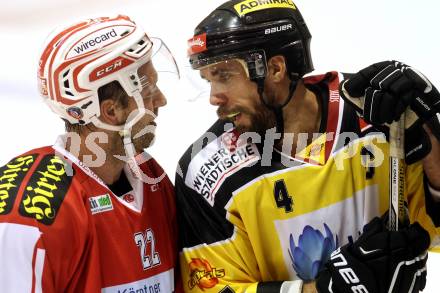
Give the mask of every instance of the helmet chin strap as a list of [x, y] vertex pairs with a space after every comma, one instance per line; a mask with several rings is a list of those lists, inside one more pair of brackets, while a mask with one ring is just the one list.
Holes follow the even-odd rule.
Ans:
[[[124, 125], [111, 125], [107, 123], [103, 122], [97, 117], [92, 117], [92, 122], [96, 127], [112, 131], [117, 131], [121, 138], [124, 146], [125, 156], [121, 156], [117, 155], [116, 157], [121, 160], [125, 161], [131, 165], [131, 160], [135, 161], [136, 151], [131, 137], [132, 127], [145, 115], [146, 111], [143, 101], [143, 98], [139, 91], [135, 91], [132, 96], [136, 103], [137, 107], [137, 111], [130, 113]], [[134, 115], [134, 117], [130, 117]]]
[[280, 140], [283, 139], [284, 133], [284, 125], [283, 108], [290, 102], [293, 97], [294, 92], [297, 86], [299, 78], [298, 76], [291, 76], [291, 82], [289, 86], [289, 92], [287, 97], [283, 103], [279, 105], [270, 105], [264, 97], [264, 79], [259, 79], [256, 81], [258, 88], [258, 92], [261, 100], [264, 105], [274, 113], [276, 120], [276, 132], [281, 134]]
[[[137, 104], [137, 110], [130, 113], [124, 125], [111, 125], [103, 122], [96, 117], [93, 118], [92, 122], [96, 127], [118, 132], [122, 140], [124, 146], [125, 156], [115, 155], [115, 157], [125, 162], [136, 176], [145, 183], [150, 184], [157, 184], [166, 176], [165, 172], [156, 178], [152, 178], [145, 174], [144, 174], [139, 165], [148, 160], [148, 156], [138, 157], [132, 139], [132, 128], [147, 112], [144, 105], [142, 96], [139, 91], [135, 91], [132, 96]], [[131, 116], [135, 116], [132, 119]]]

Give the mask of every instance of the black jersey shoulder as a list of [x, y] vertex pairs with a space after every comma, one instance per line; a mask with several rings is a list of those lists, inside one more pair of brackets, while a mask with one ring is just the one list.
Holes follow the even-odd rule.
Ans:
[[75, 169], [64, 159], [52, 152], [40, 153], [39, 163], [33, 168], [32, 172], [23, 189], [21, 196], [19, 207], [19, 214], [25, 217], [32, 218], [46, 225], [51, 225], [55, 220], [59, 210], [67, 194], [73, 180]]
[[24, 217], [32, 218], [46, 225], [51, 225], [54, 221], [72, 182], [75, 171], [67, 161], [56, 154], [54, 149], [50, 147], [43, 147], [26, 153], [11, 160], [4, 166], [0, 168], [0, 208], [0, 215], [4, 215], [10, 213], [14, 207], [15, 201], [18, 201], [18, 213]]
[[0, 168], [0, 215], [5, 215], [11, 212], [15, 202], [19, 190], [22, 184], [25, 177], [28, 173], [34, 164], [39, 154], [34, 153], [19, 156], [11, 160]]
[[[282, 168], [272, 159], [266, 167], [261, 161], [263, 146], [251, 143], [245, 143], [231, 144], [231, 135], [237, 135], [230, 132], [231, 123], [219, 120], [212, 125], [205, 134], [190, 147], [181, 158], [179, 166], [181, 173], [176, 174], [175, 187], [180, 229], [184, 231], [180, 236], [182, 247], [192, 247], [204, 243], [208, 244], [228, 239], [233, 235], [234, 227], [226, 218], [226, 205], [231, 200], [234, 191], [263, 174]], [[271, 153], [272, 148], [268, 148]]]

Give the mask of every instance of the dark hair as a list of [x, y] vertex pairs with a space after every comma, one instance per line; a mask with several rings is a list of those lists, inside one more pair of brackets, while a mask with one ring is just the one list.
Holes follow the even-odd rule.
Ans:
[[[106, 100], [111, 99], [120, 104], [125, 109], [128, 105], [128, 99], [129, 97], [118, 81], [114, 81], [102, 86], [98, 90], [98, 95], [100, 104], [101, 103]], [[66, 132], [75, 132], [79, 134], [83, 131], [84, 127], [90, 128], [92, 125], [91, 123], [84, 125], [76, 123], [77, 124], [72, 124], [63, 118], [65, 124], [65, 128]]]

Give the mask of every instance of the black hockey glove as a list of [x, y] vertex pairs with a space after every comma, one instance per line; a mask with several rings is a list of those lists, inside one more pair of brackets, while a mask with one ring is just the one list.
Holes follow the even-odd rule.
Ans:
[[424, 157], [431, 149], [429, 138], [421, 125], [427, 123], [436, 137], [440, 140], [440, 95], [438, 91], [425, 76], [413, 68], [397, 61], [384, 61], [368, 66], [341, 83], [341, 93], [343, 98], [355, 107], [365, 120], [373, 125], [381, 125], [399, 120], [402, 113], [406, 112], [405, 127], [405, 150], [407, 163], [412, 163]]
[[397, 231], [388, 231], [384, 221], [376, 217], [364, 227], [364, 232], [357, 241], [344, 245], [333, 252], [325, 268], [318, 276], [316, 284], [319, 293], [327, 292], [340, 293], [350, 292], [367, 293], [375, 293], [390, 292], [394, 293], [419, 292], [426, 286], [426, 270], [427, 252], [430, 242], [429, 234], [417, 223], [411, 225], [407, 228]]

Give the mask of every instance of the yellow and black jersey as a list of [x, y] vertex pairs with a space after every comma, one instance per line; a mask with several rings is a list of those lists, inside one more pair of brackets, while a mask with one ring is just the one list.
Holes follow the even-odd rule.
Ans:
[[[181, 158], [179, 171], [176, 177], [176, 190], [181, 246], [180, 259], [185, 291], [191, 292], [283, 292], [291, 280], [313, 280], [334, 249], [359, 236], [364, 225], [376, 216], [382, 216], [389, 208], [389, 148], [387, 134], [365, 123], [356, 114], [339, 96], [339, 84], [342, 75], [334, 72], [323, 75], [305, 78], [306, 86], [322, 98], [323, 112], [320, 132], [313, 141], [293, 158], [276, 150], [270, 149], [262, 143], [254, 144], [243, 141], [229, 124], [218, 120]], [[406, 166], [405, 191], [410, 220], [420, 222], [429, 232], [434, 244], [439, 232], [440, 214], [425, 210], [426, 202], [430, 197], [424, 177], [421, 162]], [[430, 201], [432, 209], [438, 208]]]

